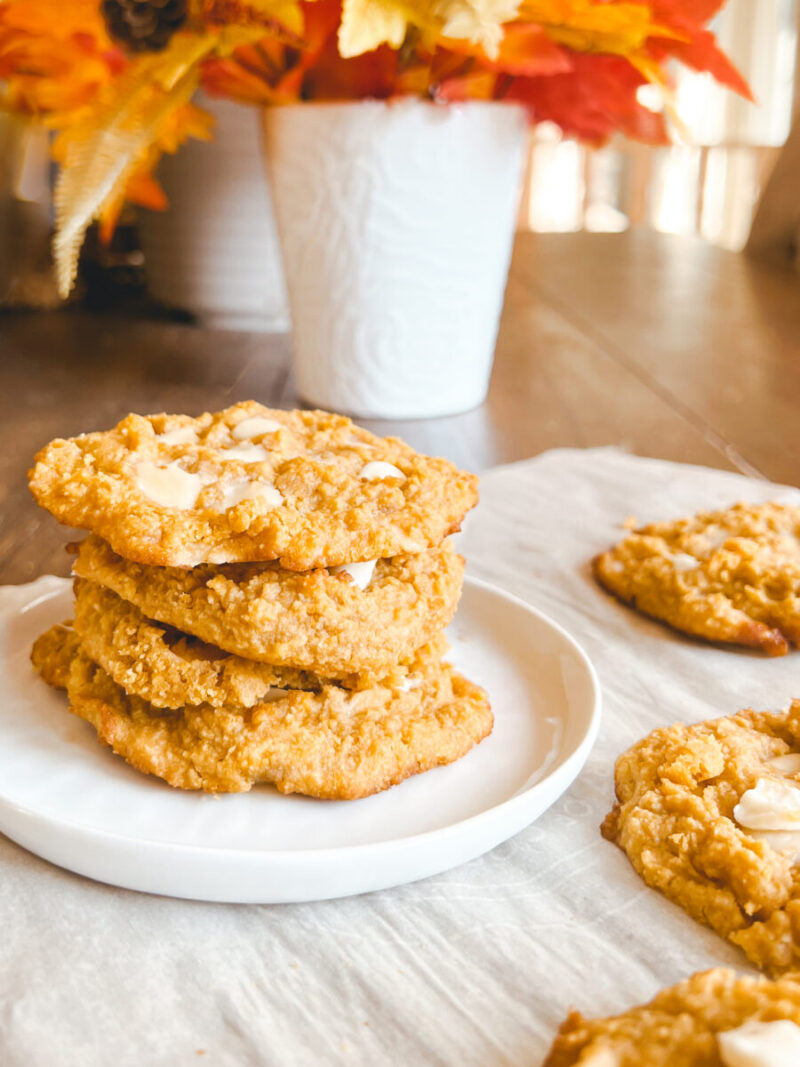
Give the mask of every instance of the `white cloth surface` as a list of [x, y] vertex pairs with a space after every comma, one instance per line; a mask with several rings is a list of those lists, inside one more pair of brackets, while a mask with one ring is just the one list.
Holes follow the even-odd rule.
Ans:
[[620, 1011], [697, 970], [723, 964], [749, 970], [742, 955], [640, 882], [621, 852], [601, 838], [598, 827], [611, 802], [614, 757], [652, 728], [678, 719], [695, 721], [747, 707], [780, 708], [799, 692], [797, 652], [778, 660], [696, 644], [614, 602], [592, 582], [587, 561], [620, 537], [620, 523], [632, 513], [640, 521], [668, 518], [739, 500], [800, 499], [800, 493], [727, 473], [651, 460], [604, 450], [559, 451], [487, 473], [482, 480], [481, 505], [468, 521], [461, 543], [472, 573], [513, 591], [561, 623], [582, 643], [598, 670], [604, 693], [604, 716], [598, 743], [575, 785], [538, 822], [486, 856], [440, 877], [363, 897], [291, 906], [214, 905], [151, 897], [101, 885], [53, 867], [0, 836], [0, 1063], [5, 1067], [151, 1067], [350, 1064], [538, 1065], [570, 1005], [591, 1016]]

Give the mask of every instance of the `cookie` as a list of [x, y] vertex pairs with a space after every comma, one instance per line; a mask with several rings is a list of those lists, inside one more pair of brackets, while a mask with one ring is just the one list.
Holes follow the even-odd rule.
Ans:
[[800, 641], [800, 507], [770, 503], [759, 505], [739, 504], [730, 508], [670, 522], [656, 523], [636, 529], [617, 545], [593, 560], [593, 574], [603, 587], [644, 614], [660, 620], [685, 633], [711, 641], [758, 648], [770, 655], [783, 655]]
[[466, 512], [477, 503], [477, 479], [442, 459], [423, 456], [398, 439], [377, 437], [343, 417], [321, 411], [274, 411], [251, 401], [196, 418], [178, 415], [128, 416], [111, 430], [51, 441], [38, 455], [29, 477], [34, 498], [62, 523], [96, 532], [124, 557], [142, 564], [190, 567], [203, 563], [279, 560], [284, 569], [301, 571], [424, 551], [458, 528]]
[[66, 689], [70, 665], [80, 646], [80, 640], [72, 625], [71, 620], [63, 623], [55, 625], [36, 639], [31, 651], [31, 661], [35, 669], [48, 684], [56, 688]]
[[679, 723], [653, 732], [617, 759], [615, 775], [617, 803], [603, 824], [603, 835], [619, 845], [647, 884], [661, 891], [689, 914], [744, 950], [751, 962], [773, 976], [800, 967], [800, 701], [795, 701], [787, 711], [758, 713], [749, 711], [688, 726]]
[[778, 981], [738, 976], [732, 971], [719, 968], [697, 974], [658, 993], [653, 1000], [612, 1018], [586, 1019], [573, 1010], [563, 1022], [543, 1067], [745, 1067], [784, 1067], [800, 1063], [800, 983], [787, 977]]
[[143, 614], [236, 655], [278, 666], [291, 666], [325, 677], [339, 678], [356, 673], [383, 673], [412, 658], [418, 648], [431, 640], [451, 621], [457, 606], [463, 578], [464, 561], [447, 542], [424, 553], [379, 560], [363, 590], [347, 572], [335, 574], [323, 568], [304, 573], [286, 571], [276, 563], [208, 565], [188, 569], [145, 566], [124, 560], [99, 538], [91, 535], [80, 545], [73, 572], [114, 591], [121, 598], [137, 606]]
[[[99, 665], [129, 694], [139, 696], [159, 708], [180, 708], [187, 704], [207, 703], [217, 707], [228, 705], [250, 707], [268, 697], [273, 700], [277, 690], [294, 689], [318, 690], [337, 680], [321, 678], [309, 672], [262, 663], [233, 655], [173, 628], [149, 620], [132, 604], [123, 600], [109, 589], [80, 578], [75, 581], [74, 627], [86, 654]], [[444, 654], [448, 645], [442, 636], [418, 651], [410, 665], [394, 668], [378, 679], [373, 675], [352, 675], [338, 681], [344, 688], [367, 688], [380, 682], [401, 687], [410, 684]]]
[[68, 669], [67, 688], [71, 711], [95, 727], [99, 738], [136, 769], [157, 776], [176, 788], [216, 793], [248, 791], [255, 783], [270, 782], [282, 793], [300, 793], [323, 799], [357, 799], [383, 790], [413, 775], [458, 759], [492, 731], [493, 719], [485, 693], [446, 665], [426, 676], [419, 686], [406, 689], [385, 687], [353, 691], [329, 685], [316, 692], [294, 690], [250, 708], [190, 706], [174, 711], [159, 710], [139, 697], [129, 695], [67, 638], [63, 644], [63, 671]]

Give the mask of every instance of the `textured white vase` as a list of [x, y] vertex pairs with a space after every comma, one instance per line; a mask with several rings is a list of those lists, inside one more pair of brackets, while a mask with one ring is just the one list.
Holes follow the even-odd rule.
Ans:
[[163, 156], [157, 173], [170, 202], [167, 212], [139, 211], [139, 233], [144, 254], [148, 291], [160, 304], [193, 312], [206, 326], [267, 332], [289, 329], [289, 315], [279, 246], [263, 164], [259, 111], [199, 94], [195, 102], [216, 117], [214, 139], [208, 143], [191, 140], [174, 155]]
[[418, 101], [301, 104], [265, 111], [266, 152], [291, 308], [297, 385], [302, 398], [316, 405], [366, 417], [411, 418], [453, 414], [479, 405], [486, 395], [514, 233], [528, 126], [522, 109], [493, 102], [442, 106]]

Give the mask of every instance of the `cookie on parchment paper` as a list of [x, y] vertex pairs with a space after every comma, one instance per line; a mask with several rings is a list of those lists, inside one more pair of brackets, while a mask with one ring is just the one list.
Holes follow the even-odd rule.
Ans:
[[757, 648], [771, 655], [784, 655], [791, 645], [800, 645], [800, 507], [775, 502], [757, 505], [743, 504], [674, 521], [650, 524], [631, 531], [622, 541], [593, 560], [593, 574], [604, 588], [639, 611], [685, 633], [711, 641]]
[[616, 804], [602, 826], [604, 836], [621, 847], [640, 876], [688, 913], [743, 950], [754, 964], [772, 976], [800, 969], [800, 701], [794, 701], [788, 710], [777, 712], [746, 711], [692, 725], [677, 724], [655, 730], [618, 758], [615, 770]]
[[757, 1067], [786, 1067], [800, 1063], [800, 983], [786, 978], [777, 981], [737, 976], [733, 971], [721, 968], [699, 973], [658, 993], [653, 1000], [615, 1017], [588, 1019], [573, 1010], [563, 1022], [543, 1067]]

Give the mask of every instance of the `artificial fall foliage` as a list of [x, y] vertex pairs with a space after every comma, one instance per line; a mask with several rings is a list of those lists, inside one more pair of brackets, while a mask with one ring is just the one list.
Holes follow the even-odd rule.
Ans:
[[57, 130], [52, 148], [61, 168], [56, 193], [55, 259], [60, 290], [66, 295], [74, 279], [80, 246], [87, 227], [97, 217], [107, 238], [125, 199], [159, 210], [167, 204], [153, 173], [162, 152], [175, 152], [188, 137], [209, 138], [212, 120], [189, 102], [197, 86], [243, 103], [270, 106], [309, 100], [349, 100], [414, 96], [444, 103], [472, 100], [504, 100], [525, 106], [532, 122], [553, 121], [568, 135], [599, 145], [615, 132], [653, 144], [669, 140], [664, 116], [641, 106], [638, 89], [649, 82], [664, 89], [669, 112], [667, 64], [673, 60], [709, 74], [720, 83], [749, 98], [748, 85], [720, 49], [706, 25], [725, 0], [183, 0], [164, 11], [164, 0], [118, 0], [0, 0], [0, 105]]

